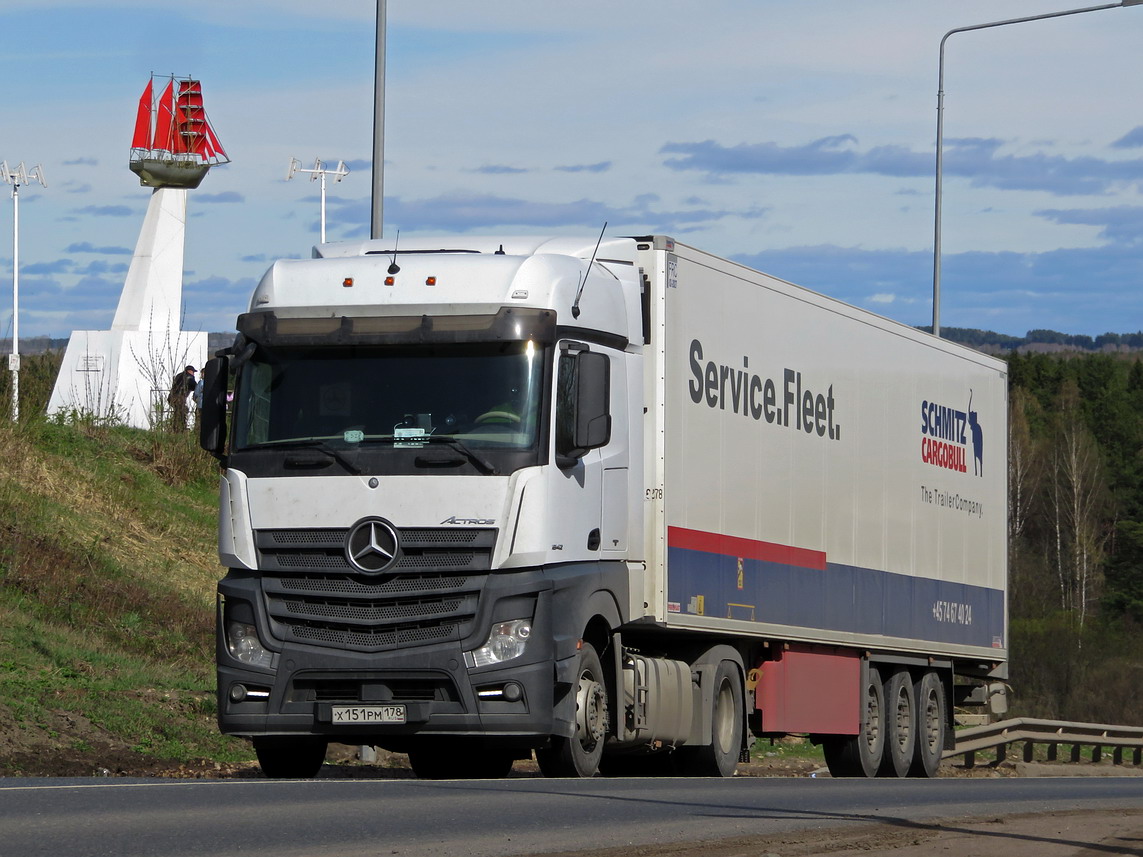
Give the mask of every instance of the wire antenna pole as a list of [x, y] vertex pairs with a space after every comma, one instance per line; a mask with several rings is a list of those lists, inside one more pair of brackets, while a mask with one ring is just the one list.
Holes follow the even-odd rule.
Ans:
[[12, 402], [11, 407], [12, 421], [17, 422], [19, 418], [19, 373], [20, 365], [19, 342], [19, 190], [20, 186], [35, 182], [46, 188], [42, 166], [38, 165], [28, 171], [22, 161], [15, 169], [10, 169], [6, 161], [0, 163], [0, 176], [7, 183], [12, 185], [13, 213], [13, 303], [12, 326], [12, 348], [9, 358], [9, 368], [12, 376], [11, 389]]

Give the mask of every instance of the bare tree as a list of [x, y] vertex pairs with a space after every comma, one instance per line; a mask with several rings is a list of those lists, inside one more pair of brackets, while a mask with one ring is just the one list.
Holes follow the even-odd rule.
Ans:
[[1057, 402], [1056, 429], [1048, 464], [1050, 473], [1050, 504], [1054, 541], [1054, 560], [1059, 583], [1061, 608], [1074, 612], [1081, 628], [1100, 593], [1109, 534], [1108, 519], [1110, 503], [1099, 447], [1082, 420], [1078, 387], [1072, 379], [1065, 383]]

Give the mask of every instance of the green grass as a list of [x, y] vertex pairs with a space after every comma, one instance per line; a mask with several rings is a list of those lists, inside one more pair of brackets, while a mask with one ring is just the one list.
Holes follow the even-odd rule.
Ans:
[[0, 420], [0, 578], [0, 735], [14, 739], [0, 744], [0, 774], [20, 772], [3, 757], [4, 746], [27, 748], [29, 735], [44, 744], [37, 753], [85, 754], [97, 746], [120, 747], [174, 763], [251, 760], [247, 743], [219, 735], [214, 720], [214, 589], [221, 572], [216, 553], [218, 471], [213, 459], [198, 449], [193, 435], [47, 420], [27, 405], [21, 385], [21, 423]]

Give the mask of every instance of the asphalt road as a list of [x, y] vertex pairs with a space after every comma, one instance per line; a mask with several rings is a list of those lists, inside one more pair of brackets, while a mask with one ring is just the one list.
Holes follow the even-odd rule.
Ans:
[[641, 779], [550, 780], [530, 778], [492, 781], [345, 780], [285, 781], [249, 780], [110, 780], [0, 779], [0, 855], [7, 857], [74, 857], [156, 855], [255, 855], [259, 857], [388, 855], [488, 857], [709, 840], [879, 823], [903, 827], [935, 819], [986, 818], [1004, 814], [1143, 807], [1143, 781], [1134, 778], [1046, 779], [831, 780], [738, 778], [725, 780]]

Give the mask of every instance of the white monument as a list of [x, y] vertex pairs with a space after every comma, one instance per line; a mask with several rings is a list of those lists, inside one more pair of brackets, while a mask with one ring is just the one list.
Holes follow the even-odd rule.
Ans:
[[198, 186], [211, 166], [229, 161], [206, 117], [198, 80], [172, 77], [156, 100], [153, 76], [140, 99], [129, 167], [139, 176], [141, 185], [154, 188], [110, 331], [74, 331], [71, 335], [48, 407], [48, 414], [72, 414], [143, 428], [160, 426], [169, 411], [166, 398], [174, 376], [189, 364], [200, 370], [207, 357], [207, 332], [182, 331], [182, 287], [187, 191]]

